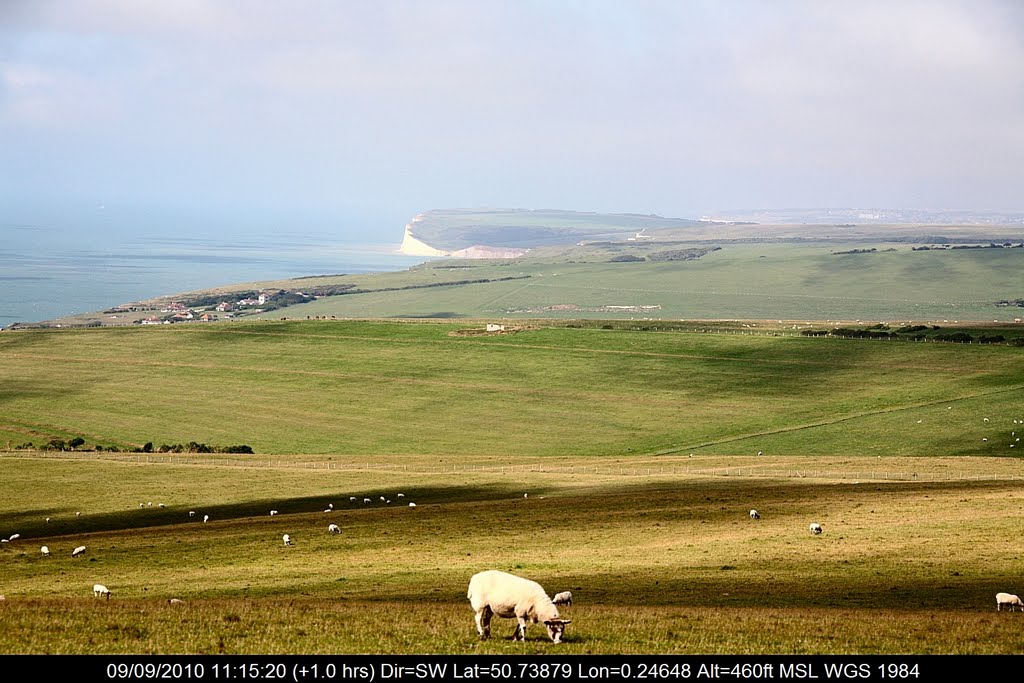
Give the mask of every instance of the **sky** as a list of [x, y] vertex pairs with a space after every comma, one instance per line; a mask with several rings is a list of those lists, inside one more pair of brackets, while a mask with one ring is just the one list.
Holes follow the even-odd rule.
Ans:
[[1024, 4], [1011, 0], [928, 1], [592, 0], [0, 0], [0, 227], [76, 217], [96, 229], [108, 215], [134, 225], [218, 226], [227, 231], [254, 225], [285, 232], [302, 227], [336, 231], [357, 241], [399, 241], [404, 224], [415, 214], [432, 208], [483, 207], [554, 208], [695, 217], [733, 208], [841, 207], [1024, 210]]

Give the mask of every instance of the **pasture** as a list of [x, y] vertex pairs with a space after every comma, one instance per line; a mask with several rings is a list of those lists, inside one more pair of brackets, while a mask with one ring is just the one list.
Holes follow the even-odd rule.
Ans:
[[[550, 593], [571, 589], [577, 602], [562, 612], [573, 619], [559, 653], [1020, 653], [1024, 647], [1023, 614], [995, 612], [995, 592], [1023, 592], [1018, 535], [1024, 512], [1024, 462], [1018, 457], [1024, 368], [1019, 347], [949, 344], [532, 326], [509, 335], [465, 335], [456, 323], [304, 321], [137, 328], [8, 331], [0, 334], [0, 438], [11, 445], [82, 436], [87, 452], [11, 450], [0, 456], [6, 482], [0, 502], [0, 537], [21, 536], [0, 546], [0, 653], [505, 653], [553, 651], [539, 627], [530, 627], [527, 643], [511, 643], [512, 622], [495, 619], [492, 641], [478, 641], [465, 592], [471, 574], [490, 567], [537, 579]], [[124, 453], [125, 449], [189, 442], [252, 445], [256, 455]], [[109, 602], [91, 596], [94, 582], [114, 591]], [[807, 532], [810, 521], [824, 525], [821, 537]]]
[[9, 331], [0, 334], [0, 445], [44, 444], [51, 438], [83, 437], [86, 445], [125, 448], [194, 442], [224, 446], [246, 444], [260, 454], [376, 455], [382, 462], [397, 456], [433, 455], [439, 458], [694, 453], [796, 455], [951, 455], [1014, 456], [1012, 419], [1024, 420], [1020, 407], [1024, 376], [1022, 348], [934, 343], [535, 327], [511, 334], [458, 336], [466, 325], [450, 323], [294, 321], [129, 328]]
[[[70, 458], [3, 457], [9, 495], [0, 502], [0, 533], [20, 532], [22, 537], [0, 548], [0, 583], [3, 593], [0, 653], [388, 653], [551, 652], [542, 628], [531, 626], [526, 643], [512, 643], [513, 621], [495, 619], [491, 641], [478, 642], [465, 592], [470, 575], [484, 568], [499, 568], [538, 579], [550, 593], [572, 589], [576, 603], [562, 614], [573, 619], [559, 653], [1017, 653], [1024, 645], [1023, 615], [994, 611], [996, 591], [1021, 591], [1021, 553], [1015, 540], [1024, 514], [1023, 469], [1015, 459], [931, 459], [921, 464], [921, 475], [959, 468], [961, 477], [926, 482], [884, 482], [881, 471], [906, 471], [917, 459], [896, 459], [876, 466], [876, 481], [852, 479], [860, 462], [803, 464], [833, 468], [828, 479], [784, 475], [799, 463], [778, 461], [779, 476], [727, 476], [698, 473], [626, 475], [599, 471], [604, 458], [562, 460], [559, 472], [525, 464], [517, 472], [488, 470], [436, 473], [434, 458], [405, 459], [405, 469], [379, 472], [348, 459], [346, 469], [320, 470], [286, 464], [257, 466], [121, 462], [76, 454]], [[753, 460], [709, 456], [700, 464], [708, 469], [753, 466]], [[114, 591], [109, 602], [91, 596], [96, 581]], [[695, 467], [689, 457], [658, 460], [661, 466]], [[809, 520], [824, 525], [821, 537], [807, 533]], [[70, 549], [87, 545], [86, 555], [72, 559]], [[341, 535], [326, 532], [329, 522], [341, 526]], [[751, 506], [761, 511], [761, 520], [748, 519]], [[979, 481], [996, 470], [1003, 479]]]

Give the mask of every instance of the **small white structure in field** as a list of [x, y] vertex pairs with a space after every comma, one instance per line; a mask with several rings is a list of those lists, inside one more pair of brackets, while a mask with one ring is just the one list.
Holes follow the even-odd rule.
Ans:
[[207, 523], [209, 519], [209, 515], [204, 515], [203, 520], [204, 523]]
[[108, 601], [112, 592], [104, 585], [100, 584], [94, 584], [93, 589], [94, 597], [98, 597], [105, 596]]
[[821, 534], [823, 531], [822, 526], [818, 523], [812, 523], [809, 525], [809, 529], [812, 534], [817, 535]]
[[50, 552], [48, 546], [44, 545], [43, 545], [40, 550], [42, 555], [46, 557], [50, 556]]
[[336, 533], [340, 535], [341, 531], [340, 527], [336, 524], [331, 523], [333, 524], [328, 525], [328, 529], [329, 533]]
[[557, 605], [562, 605], [562, 604], [570, 606], [572, 605], [573, 600], [571, 591], [564, 591], [559, 593], [558, 593], [552, 597], [552, 602]]
[[274, 516], [274, 515], [278, 514], [278, 511], [276, 510], [270, 510], [270, 516]]
[[759, 519], [760, 515], [756, 509], [751, 509], [749, 512], [749, 517], [752, 519]]
[[74, 549], [72, 553], [72, 557], [77, 557], [83, 554], [86, 550], [86, 546], [82, 545], [84, 546], [79, 546]]
[[282, 537], [284, 545], [287, 546], [291, 546], [292, 542], [289, 534], [284, 534]]
[[505, 326], [501, 324], [491, 323], [486, 323], [486, 332], [500, 332], [505, 330]]
[[1016, 611], [1018, 608], [1024, 611], [1024, 603], [1017, 595], [1001, 592], [996, 594], [997, 611], [1001, 611], [1004, 606], [1008, 608], [1008, 611]]
[[497, 570], [488, 570], [475, 574], [470, 580], [467, 595], [475, 612], [476, 627], [482, 640], [490, 637], [490, 618], [495, 614], [503, 618], [516, 618], [518, 623], [513, 640], [525, 640], [525, 631], [528, 623], [543, 623], [547, 629], [548, 634], [554, 643], [560, 643], [566, 625], [572, 620], [563, 620], [551, 599], [537, 582]]

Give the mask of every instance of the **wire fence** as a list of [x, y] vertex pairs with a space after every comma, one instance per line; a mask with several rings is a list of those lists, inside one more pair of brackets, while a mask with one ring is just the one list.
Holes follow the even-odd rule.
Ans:
[[363, 462], [352, 463], [318, 459], [275, 458], [271, 456], [252, 458], [206, 454], [70, 453], [62, 452], [22, 454], [5, 452], [2, 457], [38, 458], [73, 461], [102, 461], [141, 464], [162, 464], [249, 468], [281, 468], [345, 472], [390, 472], [417, 475], [460, 474], [517, 475], [533, 474], [570, 476], [690, 478], [711, 477], [836, 480], [862, 482], [1024, 481], [1024, 474], [1005, 473], [947, 472], [911, 472], [876, 469], [857, 470], [818, 468], [792, 468], [752, 466], [706, 467], [674, 464], [662, 465], [611, 466], [589, 465], [560, 465], [540, 463], [509, 464], [488, 464], [458, 463], [448, 464]]

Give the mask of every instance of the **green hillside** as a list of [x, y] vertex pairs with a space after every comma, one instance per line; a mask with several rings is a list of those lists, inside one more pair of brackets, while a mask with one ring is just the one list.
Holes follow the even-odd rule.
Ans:
[[538, 326], [499, 335], [458, 334], [461, 330], [482, 331], [482, 325], [291, 321], [131, 328], [8, 331], [0, 334], [0, 403], [0, 444], [44, 443], [51, 438], [83, 437], [90, 444], [124, 447], [195, 442], [221, 446], [246, 444], [260, 453], [353, 454], [387, 456], [406, 454], [525, 456], [606, 455], [698, 451], [747, 454], [766, 449], [776, 454], [1013, 455], [1005, 423], [984, 424], [981, 417], [1009, 416], [1020, 403], [1024, 374], [1020, 347], [714, 333], [652, 332]]

